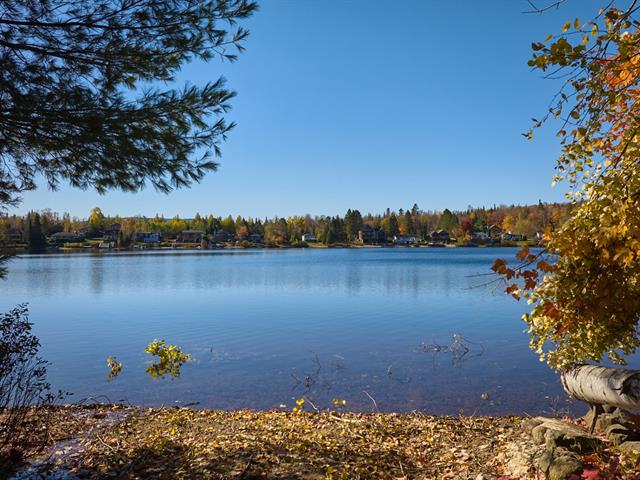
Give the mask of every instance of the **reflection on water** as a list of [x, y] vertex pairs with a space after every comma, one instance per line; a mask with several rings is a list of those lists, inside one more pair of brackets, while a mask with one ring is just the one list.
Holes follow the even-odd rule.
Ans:
[[[29, 301], [36, 333], [41, 338], [44, 355], [51, 361], [50, 376], [55, 387], [75, 392], [77, 398], [105, 394], [111, 399], [151, 405], [199, 402], [201, 406], [220, 408], [270, 408], [294, 405], [294, 399], [306, 394], [318, 407], [329, 407], [333, 398], [346, 399], [348, 409], [423, 410], [440, 413], [456, 413], [461, 408], [470, 413], [538, 413], [549, 406], [545, 398], [562, 394], [557, 378], [527, 348], [528, 341], [519, 318], [525, 306], [486, 289], [468, 289], [479, 281], [468, 276], [487, 271], [494, 257], [515, 254], [511, 249], [481, 249], [369, 249], [333, 250], [150, 252], [130, 254], [25, 256], [12, 261], [8, 280], [2, 284], [0, 305], [4, 310], [21, 301]], [[154, 381], [144, 375], [149, 361], [143, 350], [154, 337], [178, 345], [194, 359], [183, 367], [180, 378]], [[473, 348], [466, 362], [451, 362], [419, 346], [450, 345], [454, 334], [460, 334]], [[107, 383], [105, 360], [111, 354], [125, 365], [118, 377]], [[483, 354], [470, 357], [481, 347]]]

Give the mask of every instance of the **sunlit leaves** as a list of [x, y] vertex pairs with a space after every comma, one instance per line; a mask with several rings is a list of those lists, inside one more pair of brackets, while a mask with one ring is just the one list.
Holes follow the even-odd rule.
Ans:
[[122, 363], [118, 361], [117, 357], [113, 356], [108, 356], [106, 360], [107, 366], [109, 367], [109, 371], [106, 378], [110, 381], [114, 378], [118, 376], [121, 371], [122, 371], [123, 367]]
[[165, 340], [154, 340], [146, 347], [145, 352], [149, 354], [157, 357], [157, 362], [147, 367], [146, 372], [154, 379], [159, 379], [169, 375], [174, 378], [180, 376], [182, 366], [186, 363], [191, 360], [191, 356], [183, 352], [178, 346], [171, 344], [167, 345]]
[[293, 407], [292, 412], [298, 414], [302, 413], [304, 410], [305, 398], [303, 397], [296, 400], [296, 405], [297, 406]]
[[640, 318], [640, 171], [638, 163], [640, 156], [640, 33], [633, 16], [638, 8], [631, 3], [615, 1], [589, 21], [583, 24], [577, 19], [566, 22], [557, 36], [549, 36], [541, 43], [535, 43], [529, 65], [562, 82], [562, 87], [552, 101], [544, 118], [534, 121], [533, 130], [552, 118], [563, 123], [557, 133], [562, 147], [552, 183], [566, 180], [570, 188], [569, 197], [575, 204], [571, 217], [563, 226], [544, 239], [545, 253], [533, 259], [526, 249], [519, 252], [516, 266], [502, 260], [496, 261], [492, 268], [505, 279], [505, 292], [517, 298], [525, 298], [533, 309], [523, 317], [529, 326], [532, 348], [553, 367], [563, 369], [581, 361], [599, 361], [605, 354], [615, 361], [622, 362], [623, 356], [636, 350], [639, 344], [637, 325]]

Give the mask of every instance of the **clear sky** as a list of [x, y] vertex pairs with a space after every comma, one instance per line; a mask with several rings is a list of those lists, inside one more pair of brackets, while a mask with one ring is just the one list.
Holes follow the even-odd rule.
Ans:
[[262, 0], [260, 10], [246, 25], [252, 33], [238, 62], [224, 65], [217, 61], [191, 64], [179, 75], [178, 87], [186, 81], [198, 84], [224, 75], [238, 95], [227, 118], [239, 123], [224, 145], [220, 170], [209, 174], [201, 184], [166, 195], [149, 189], [137, 194], [110, 192], [105, 195], [65, 187], [53, 193], [43, 185], [36, 191], [25, 193], [16, 213], [47, 208], [85, 218], [93, 206], [100, 206], [106, 214], [184, 216], [200, 214], [259, 216], [286, 216], [296, 214], [332, 215], [356, 208], [364, 213], [411, 207], [415, 202], [423, 209], [463, 209], [468, 205], [519, 204], [563, 200], [563, 188], [549, 185], [559, 147], [550, 127], [544, 130], [530, 143], [520, 135], [530, 127], [531, 118], [542, 114], [557, 85], [527, 67], [531, 43], [559, 30], [568, 18], [589, 19], [601, 4], [592, 0], [570, 0], [563, 8], [540, 15], [523, 14], [529, 7], [525, 0], [404, 0], [396, 2], [377, 0]]

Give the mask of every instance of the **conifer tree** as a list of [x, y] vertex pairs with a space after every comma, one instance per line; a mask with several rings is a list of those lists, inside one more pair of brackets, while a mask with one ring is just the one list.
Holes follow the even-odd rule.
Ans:
[[185, 64], [195, 59], [206, 61], [216, 58], [233, 61], [249, 32], [236, 26], [237, 21], [249, 17], [256, 9], [256, 3], [250, 0], [4, 0], [0, 9], [0, 179], [0, 206], [15, 205], [21, 192], [35, 188], [35, 177], [41, 175], [52, 189], [64, 181], [81, 188], [94, 188], [101, 192], [114, 188], [135, 192], [148, 184], [164, 192], [199, 181], [207, 171], [215, 170], [217, 165], [210, 156], [220, 154], [220, 143], [233, 126], [223, 118], [235, 93], [226, 88], [223, 77], [203, 85], [172, 89], [163, 88]]

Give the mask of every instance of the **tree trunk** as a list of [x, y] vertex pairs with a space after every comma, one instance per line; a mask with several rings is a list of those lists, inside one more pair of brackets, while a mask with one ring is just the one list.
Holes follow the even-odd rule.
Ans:
[[561, 378], [563, 386], [566, 392], [573, 397], [593, 405], [609, 405], [631, 409], [640, 409], [640, 371], [588, 365], [580, 365], [562, 374]]

